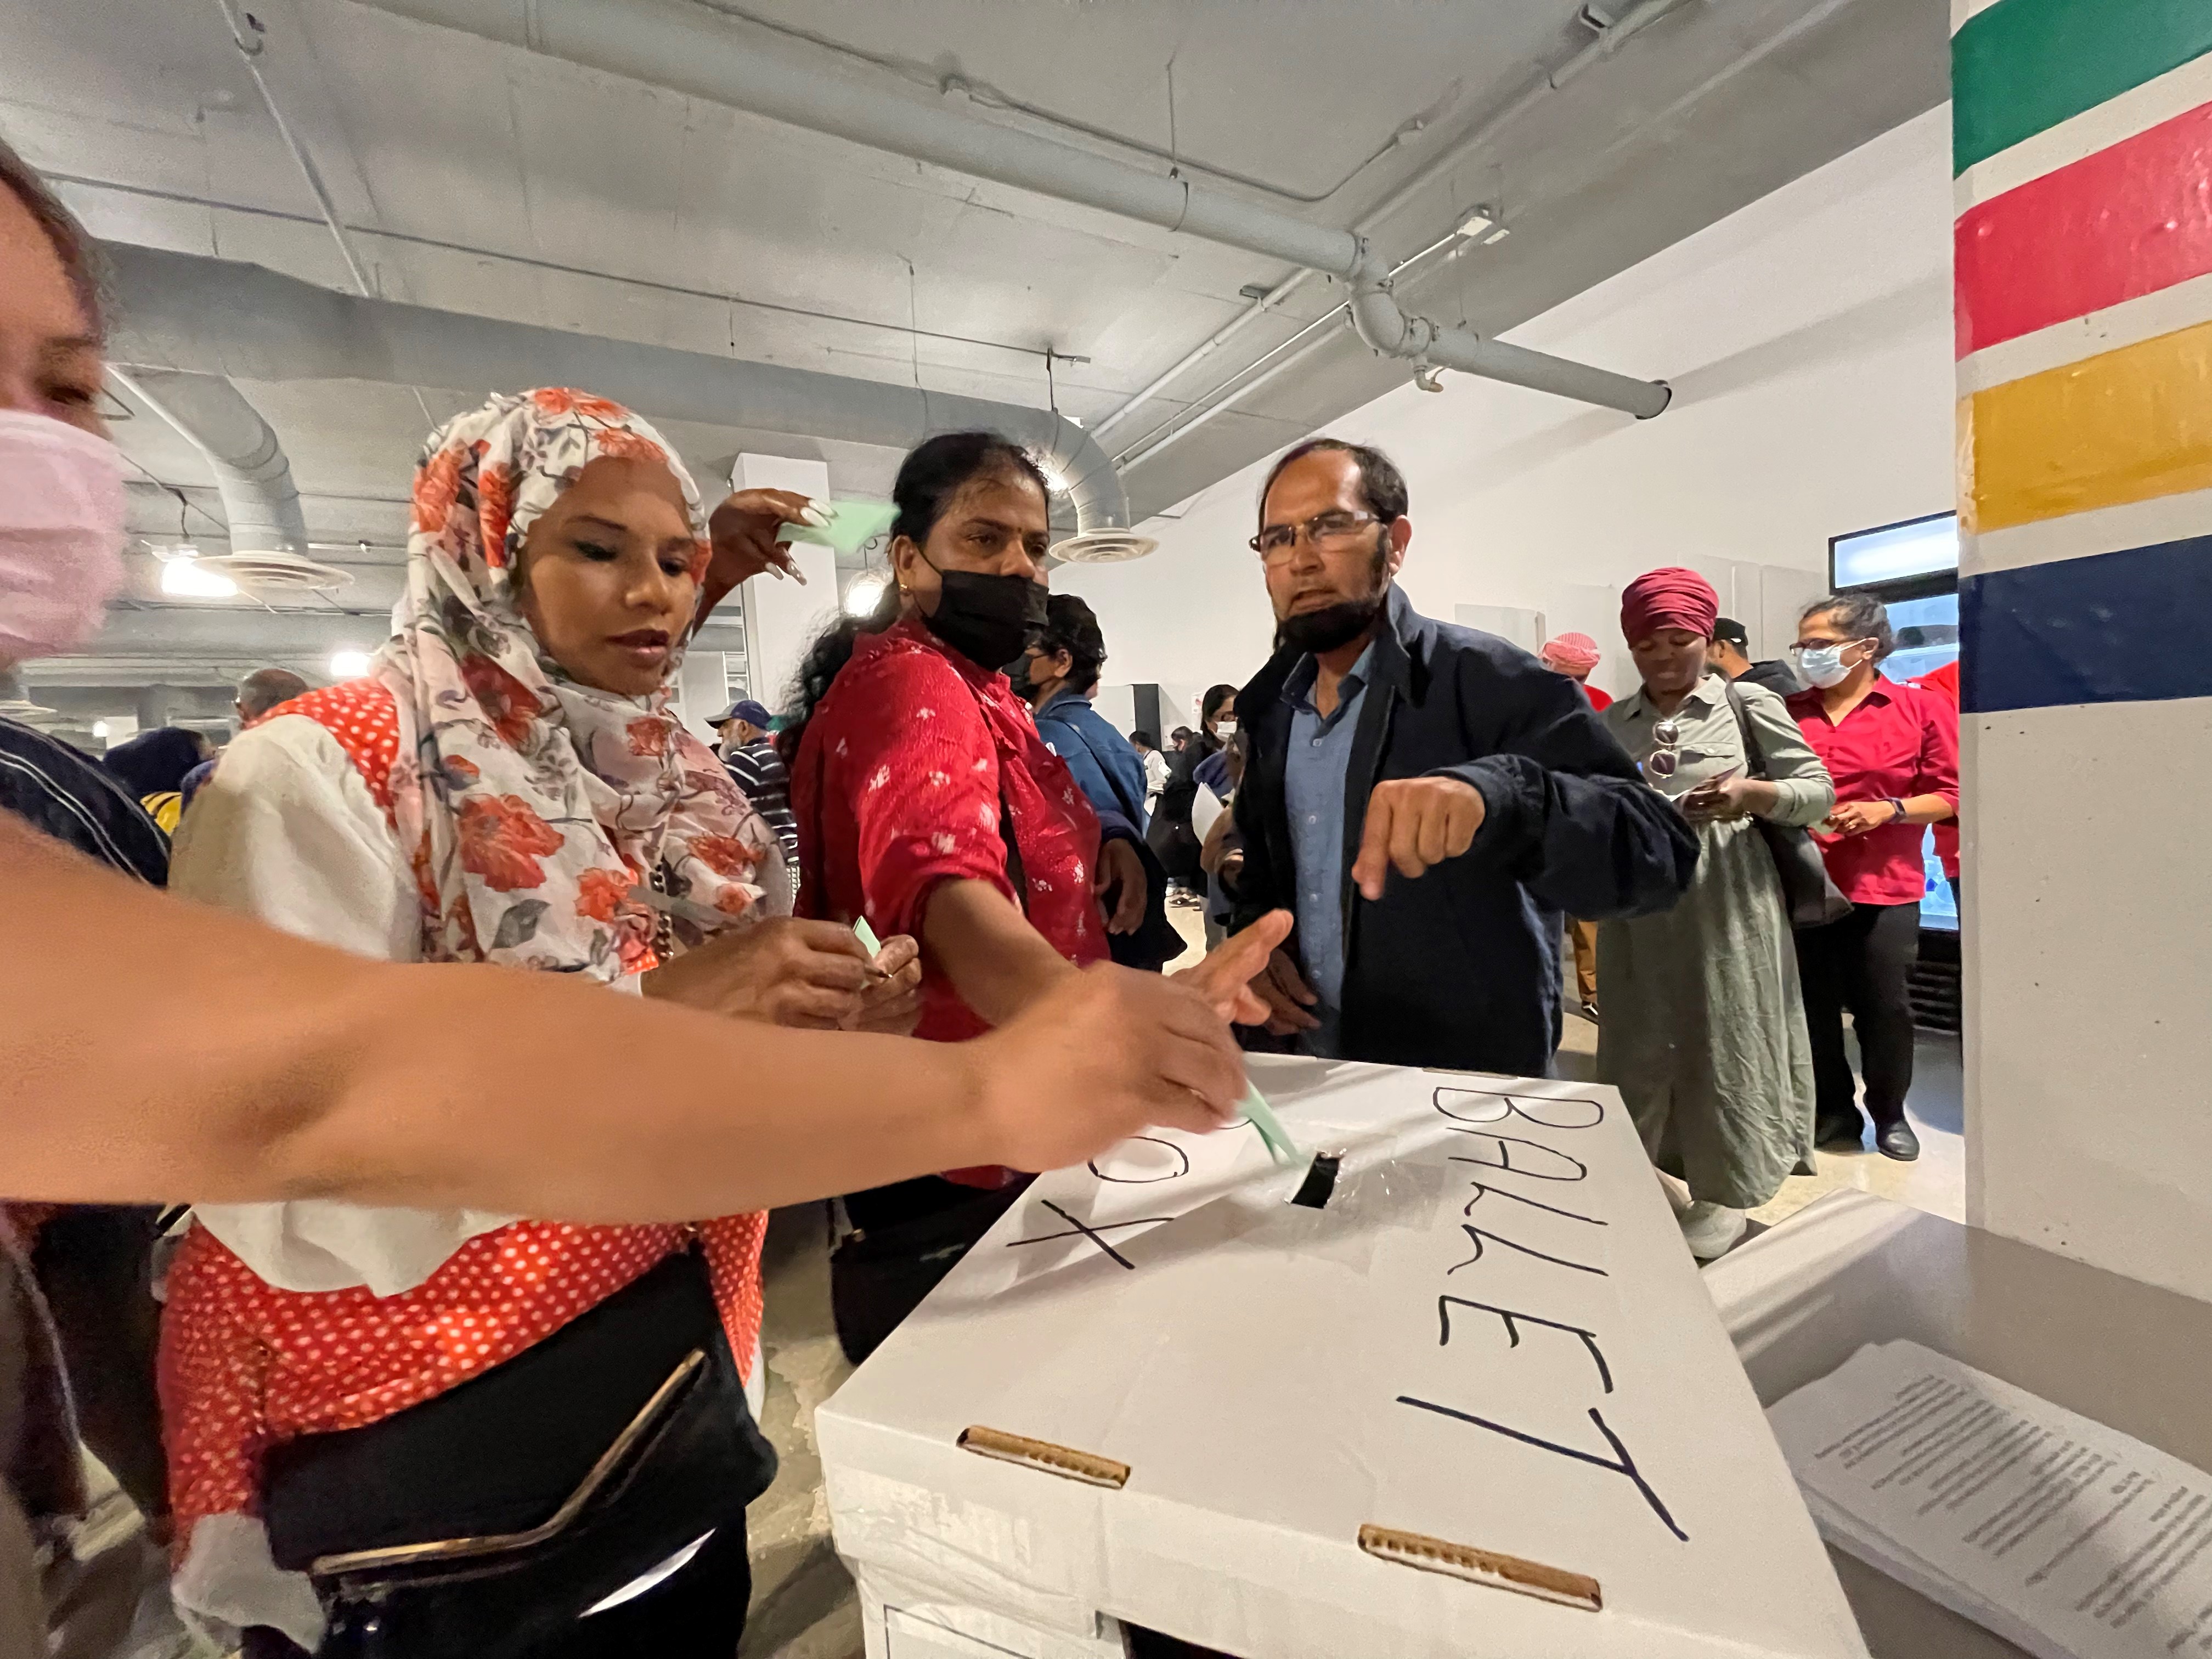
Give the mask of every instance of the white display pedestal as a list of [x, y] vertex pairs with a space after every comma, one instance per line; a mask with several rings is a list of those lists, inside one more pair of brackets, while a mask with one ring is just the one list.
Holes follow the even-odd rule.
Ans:
[[1139, 1138], [1091, 1166], [1044, 1176], [815, 1419], [836, 1541], [863, 1588], [871, 1659], [1105, 1659], [1123, 1650], [1120, 1620], [1248, 1659], [1863, 1659], [1837, 1581], [1616, 1093], [1589, 1085], [1272, 1058], [1252, 1072], [1303, 1147], [1344, 1154], [1325, 1207], [1290, 1204], [1308, 1168], [1274, 1169], [1253, 1130]]
[[[2212, 1468], [2212, 1305], [1866, 1194], [1838, 1192], [1714, 1263], [1704, 1277], [1761, 1402], [1771, 1402], [1832, 1371], [1863, 1345], [1908, 1338], [2206, 1469]], [[1834, 1552], [1836, 1568], [1875, 1659], [2019, 1659], [2019, 1649], [1856, 1560]]]

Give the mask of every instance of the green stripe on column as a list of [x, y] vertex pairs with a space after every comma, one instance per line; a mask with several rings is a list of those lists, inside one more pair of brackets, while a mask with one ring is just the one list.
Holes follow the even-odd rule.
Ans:
[[2212, 50], [2212, 0], [2000, 0], [1960, 28], [1953, 41], [1954, 173], [1960, 172]]

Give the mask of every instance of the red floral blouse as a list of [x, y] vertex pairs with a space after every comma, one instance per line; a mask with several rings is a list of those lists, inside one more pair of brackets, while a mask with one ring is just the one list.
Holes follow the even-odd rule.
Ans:
[[[685, 1225], [578, 1225], [523, 1219], [470, 1239], [413, 1290], [380, 1298], [365, 1286], [310, 1293], [272, 1286], [204, 1227], [191, 1228], [169, 1270], [160, 1356], [160, 1383], [179, 1559], [198, 1520], [220, 1513], [258, 1513], [262, 1458], [270, 1447], [303, 1434], [362, 1427], [434, 1396], [514, 1357], [629, 1284], [670, 1254], [700, 1241], [717, 1305], [741, 1372], [750, 1371], [763, 1310], [758, 1265], [767, 1217], [753, 1212]], [[283, 710], [315, 719], [336, 737], [388, 816], [398, 731], [391, 692], [365, 680], [313, 692]], [[539, 850], [491, 835], [504, 856]]]
[[[1001, 672], [980, 669], [943, 646], [916, 621], [860, 638], [852, 658], [814, 711], [793, 769], [791, 796], [805, 873], [798, 913], [848, 922], [864, 915], [878, 934], [918, 933], [925, 898], [939, 880], [986, 880], [1022, 905], [1033, 927], [1072, 962], [1084, 965], [1108, 957], [1103, 922], [1091, 887], [1101, 839], [1098, 822], [1065, 763], [1046, 746]], [[926, 959], [918, 1036], [938, 1041], [965, 1040], [989, 1028]], [[1028, 892], [1014, 894], [1000, 811], [1008, 813]]]

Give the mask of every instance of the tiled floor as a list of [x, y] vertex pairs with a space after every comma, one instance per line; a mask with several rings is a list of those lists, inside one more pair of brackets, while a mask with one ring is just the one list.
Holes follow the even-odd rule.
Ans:
[[[850, 1373], [831, 1334], [823, 1206], [778, 1212], [770, 1229], [765, 1263], [768, 1311], [763, 1341], [768, 1374], [763, 1427], [782, 1456], [777, 1480], [748, 1511], [755, 1583], [750, 1620], [739, 1659], [858, 1659], [862, 1651], [859, 1609], [851, 1582], [832, 1548], [811, 1425], [813, 1411]], [[1772, 1202], [1753, 1213], [1755, 1222], [1771, 1225], [1833, 1188], [1857, 1187], [1958, 1220], [1963, 1220], [1962, 1108], [1958, 1038], [1923, 1035], [1908, 1109], [1924, 1149], [1917, 1163], [1899, 1164], [1870, 1151], [1817, 1153], [1818, 1174], [1790, 1179]], [[1595, 1026], [1570, 1017], [1559, 1061], [1562, 1074], [1588, 1076], [1595, 1054]], [[1195, 908], [1170, 908], [1170, 916], [1194, 947], [1177, 966], [1196, 961], [1201, 926]]]

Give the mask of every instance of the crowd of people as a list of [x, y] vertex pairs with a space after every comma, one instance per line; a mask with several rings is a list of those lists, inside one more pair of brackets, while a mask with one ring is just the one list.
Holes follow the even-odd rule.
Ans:
[[[1879, 605], [1843, 595], [1806, 612], [1794, 655], [1805, 690], [1771, 690], [1694, 572], [1655, 570], [1626, 592], [1621, 627], [1642, 687], [1607, 707], [1584, 635], [1527, 651], [1416, 612], [1397, 580], [1414, 531], [1406, 481], [1377, 450], [1319, 437], [1273, 464], [1249, 543], [1277, 648], [1251, 679], [1205, 692], [1195, 727], [1123, 738], [1093, 708], [1108, 644], [1083, 599], [1047, 591], [1050, 492], [1032, 456], [987, 431], [934, 435], [904, 458], [880, 599], [815, 640], [783, 706], [736, 701], [702, 744], [672, 703], [688, 640], [720, 598], [788, 558], [775, 533], [812, 504], [778, 490], [703, 501], [674, 449], [641, 416], [585, 390], [503, 392], [431, 433], [414, 474], [404, 598], [365, 678], [316, 690], [268, 670], [243, 684], [228, 749], [171, 727], [118, 744], [101, 763], [0, 721], [0, 860], [18, 933], [0, 957], [27, 1096], [4, 1132], [20, 1204], [0, 1234], [0, 1344], [31, 1357], [0, 1411], [17, 1428], [0, 1532], [0, 1649], [40, 1606], [21, 1540], [82, 1507], [71, 1448], [93, 1443], [170, 1547], [174, 1599], [257, 1655], [730, 1653], [746, 1613], [745, 1508], [775, 1469], [757, 1425], [766, 1207], [838, 1194], [849, 1225], [830, 1263], [840, 1340], [865, 1357], [1044, 1169], [1085, 1158], [1146, 1124], [1218, 1127], [1243, 1094], [1243, 1050], [1543, 1075], [1561, 1041], [1563, 919], [1594, 930], [1601, 1075], [1621, 1088], [1656, 1165], [1687, 1183], [1684, 1234], [1704, 1256], [1860, 1109], [1840, 1021], [1853, 1016], [1880, 1147], [1908, 1157], [1911, 1027], [1902, 990], [1917, 920], [1919, 827], [1956, 811], [1955, 702], [1879, 675], [1893, 640]], [[120, 581], [120, 470], [99, 423], [100, 315], [81, 232], [30, 172], [0, 151], [0, 666], [80, 647]], [[158, 1118], [76, 1002], [123, 988], [145, 1033], [169, 1036]], [[64, 1301], [44, 1237], [100, 1238], [106, 1289]], [[191, 1202], [164, 1255], [156, 1358], [151, 1200]], [[1171, 895], [1204, 907], [1208, 948], [1179, 974]], [[183, 971], [139, 980], [106, 958], [124, 940]], [[94, 1352], [103, 1387], [39, 1388]]]

